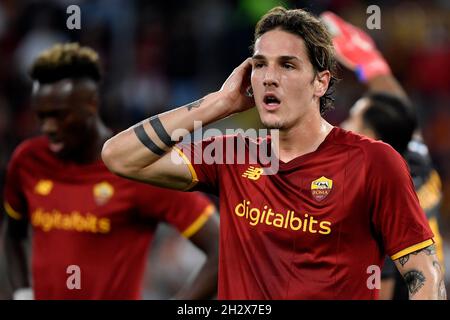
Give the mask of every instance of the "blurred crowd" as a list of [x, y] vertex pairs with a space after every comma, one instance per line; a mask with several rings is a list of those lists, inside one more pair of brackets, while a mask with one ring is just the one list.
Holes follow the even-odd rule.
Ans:
[[[332, 0], [302, 1], [250, 0], [194, 0], [190, 1], [160, 0], [0, 0], [0, 195], [2, 191], [5, 171], [12, 150], [22, 140], [37, 133], [36, 120], [30, 106], [31, 83], [27, 75], [28, 68], [38, 53], [56, 42], [78, 41], [100, 52], [104, 74], [101, 113], [106, 124], [115, 130], [121, 130], [149, 116], [195, 100], [219, 88], [233, 68], [249, 55], [255, 21], [271, 7], [282, 4], [290, 8], [305, 8], [317, 15], [326, 10], [332, 10], [347, 20], [369, 32], [389, 62], [395, 75], [405, 88], [418, 110], [423, 136], [429, 147], [432, 158], [443, 180], [444, 196], [441, 227], [445, 239], [450, 238], [450, 2], [442, 0], [404, 1], [398, 0], [382, 1]], [[159, 229], [150, 271], [145, 283], [146, 289], [144, 299], [168, 298], [202, 262], [202, 254], [179, 238], [171, 228], [164, 226]], [[347, 116], [348, 110], [365, 89], [350, 72], [340, 68], [335, 107], [326, 117], [332, 124], [337, 125]], [[219, 124], [219, 128], [232, 127], [245, 128], [259, 126], [256, 112], [252, 110], [241, 115], [232, 117]], [[367, 30], [365, 26], [368, 15], [365, 9], [375, 3], [381, 8], [381, 30]], [[69, 30], [66, 25], [68, 5], [77, 4], [81, 10], [81, 30]], [[7, 297], [7, 284], [4, 274], [4, 256], [0, 248], [0, 299]]]

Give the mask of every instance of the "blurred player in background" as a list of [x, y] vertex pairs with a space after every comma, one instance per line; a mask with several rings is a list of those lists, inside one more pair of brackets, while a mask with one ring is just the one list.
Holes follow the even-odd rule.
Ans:
[[[389, 144], [404, 157], [408, 164], [417, 194], [421, 205], [426, 214], [433, 232], [437, 256], [441, 265], [444, 266], [443, 243], [438, 224], [439, 211], [442, 197], [441, 182], [437, 171], [433, 168], [427, 147], [418, 138], [412, 139], [417, 127], [416, 111], [409, 101], [403, 89], [393, 75], [387, 63], [371, 38], [361, 30], [350, 24], [331, 12], [325, 12], [322, 17], [333, 36], [333, 42], [336, 52], [336, 57], [340, 63], [355, 72], [361, 82], [367, 85], [369, 92], [359, 99], [351, 109], [348, 119], [341, 124], [342, 128], [362, 134], [370, 138], [380, 140]], [[387, 256], [383, 269], [380, 299], [408, 299], [408, 290], [403, 279], [391, 259]]]
[[[255, 30], [253, 56], [236, 68], [219, 90], [185, 106], [148, 119], [118, 134], [106, 142], [102, 152], [105, 163], [114, 173], [156, 185], [183, 190], [207, 190], [220, 195], [221, 217], [219, 299], [376, 299], [379, 291], [367, 285], [368, 267], [382, 264], [386, 253], [390, 255], [407, 281], [412, 299], [444, 299], [446, 294], [442, 273], [435, 264], [433, 235], [417, 199], [408, 169], [402, 158], [388, 145], [330, 125], [322, 116], [331, 107], [335, 64], [331, 37], [322, 23], [305, 10], [289, 10], [279, 7], [273, 9], [260, 19]], [[217, 136], [187, 145], [173, 146], [178, 137], [170, 138], [180, 128], [190, 132], [194, 130], [194, 120], [206, 125], [256, 105], [262, 122], [267, 128], [279, 130], [279, 140], [271, 137], [256, 140], [240, 135]], [[270, 172], [260, 157], [256, 164], [251, 163], [252, 150], [270, 149], [273, 141], [280, 148], [275, 160], [279, 165], [277, 172]], [[236, 159], [244, 152], [247, 161], [243, 163]], [[205, 161], [214, 153], [216, 161], [212, 163]], [[244, 147], [235, 152], [237, 143]], [[229, 156], [234, 157], [231, 165]]]
[[[117, 177], [108, 170], [100, 159], [100, 153], [103, 143], [113, 134], [102, 122], [98, 114], [99, 102], [98, 91], [101, 78], [98, 54], [91, 49], [72, 43], [56, 45], [41, 54], [35, 61], [30, 73], [33, 81], [32, 101], [44, 135], [24, 141], [14, 152], [8, 167], [5, 189], [5, 208], [7, 213], [5, 239], [8, 273], [16, 298], [30, 297], [30, 285], [36, 299], [140, 299], [143, 275], [149, 246], [159, 222], [166, 222], [172, 225], [206, 254], [207, 259], [194, 281], [183, 288], [175, 297], [186, 299], [209, 298], [215, 296], [217, 287], [218, 241], [218, 217], [214, 205], [203, 195], [166, 190]], [[24, 244], [30, 224], [32, 228], [31, 266], [32, 280], [28, 275], [27, 260]], [[79, 270], [80, 279], [76, 280], [73, 266]]]

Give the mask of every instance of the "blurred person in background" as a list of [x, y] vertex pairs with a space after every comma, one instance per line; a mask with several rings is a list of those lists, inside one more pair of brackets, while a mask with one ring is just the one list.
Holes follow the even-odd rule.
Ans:
[[[114, 134], [102, 122], [98, 114], [101, 75], [98, 54], [91, 49], [70, 43], [55, 45], [44, 52], [35, 60], [30, 73], [33, 82], [32, 97], [33, 107], [40, 121], [40, 126], [43, 136], [28, 139], [16, 148], [8, 165], [4, 196], [6, 213], [4, 239], [8, 275], [12, 285], [14, 298], [57, 299], [141, 299], [142, 282], [149, 245], [152, 241], [158, 222], [168, 222], [206, 254], [206, 261], [194, 279], [179, 291], [175, 298], [188, 299], [207, 299], [215, 296], [217, 287], [218, 257], [218, 216], [214, 205], [204, 196], [198, 193], [190, 194], [162, 189], [115, 176], [105, 166], [99, 157], [103, 143]], [[32, 229], [31, 254], [31, 280], [28, 271], [27, 256], [24, 247], [30, 225]], [[73, 273], [77, 267], [80, 274]]]
[[[332, 34], [337, 60], [344, 66], [356, 73], [359, 80], [367, 86], [368, 92], [354, 104], [350, 111], [349, 117], [341, 124], [343, 128], [389, 144], [406, 159], [421, 206], [427, 216], [429, 223], [434, 235], [434, 248], [440, 265], [445, 266], [442, 236], [439, 230], [438, 222], [442, 196], [441, 181], [439, 175], [433, 166], [427, 148], [418, 135], [413, 140], [413, 134], [418, 128], [416, 111], [410, 102], [399, 82], [394, 77], [387, 62], [376, 47], [374, 42], [365, 32], [348, 23], [332, 12], [325, 12], [321, 16]], [[408, 299], [408, 289], [401, 275], [390, 258], [386, 257], [382, 272], [380, 299]]]

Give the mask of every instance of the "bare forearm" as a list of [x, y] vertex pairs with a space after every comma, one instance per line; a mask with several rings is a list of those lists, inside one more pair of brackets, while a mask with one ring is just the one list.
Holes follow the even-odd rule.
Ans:
[[28, 271], [27, 258], [25, 247], [23, 243], [14, 241], [14, 240], [7, 238], [5, 240], [5, 246], [6, 264], [8, 277], [12, 287], [13, 291], [14, 291], [20, 288], [25, 288], [30, 286]]
[[217, 270], [218, 256], [209, 257], [192, 282], [186, 285], [176, 294], [175, 298], [183, 300], [210, 299], [215, 297], [217, 293], [217, 288], [218, 268]]
[[406, 273], [404, 277], [406, 283], [409, 291], [409, 296], [410, 300], [446, 300], [446, 293], [444, 284], [443, 279], [436, 274], [433, 274], [433, 271], [427, 272], [422, 271], [424, 270], [418, 270], [414, 269]]
[[[111, 170], [120, 173], [122, 171], [144, 168], [150, 165], [159, 159], [161, 155], [151, 151], [138, 138], [135, 129], [141, 125], [145, 132], [149, 139], [160, 149], [166, 152], [171, 148], [164, 143], [150, 123], [148, 118], [140, 123], [118, 134], [107, 141], [103, 147], [102, 156], [105, 163]], [[199, 100], [182, 107], [175, 109], [157, 116], [167, 134], [171, 137], [172, 141], [181, 139], [182, 135], [195, 130], [194, 125], [199, 124], [206, 125], [225, 117], [228, 115], [225, 104], [219, 102], [219, 98], [217, 93], [213, 93]]]
[[212, 93], [197, 101], [182, 107], [148, 119], [118, 134], [107, 141], [102, 149], [102, 158], [107, 167], [113, 172], [119, 175], [159, 186], [183, 190], [190, 186], [192, 181], [191, 172], [183, 160], [174, 162], [172, 157], [176, 152], [169, 154], [173, 144], [189, 133], [194, 131], [196, 125], [206, 125], [223, 118], [234, 113], [245, 111], [255, 105], [254, 100], [247, 92], [250, 85], [250, 75], [252, 67], [251, 58], [248, 58], [232, 72], [219, 91]]
[[447, 296], [444, 281], [444, 273], [443, 269], [439, 263], [436, 254], [435, 245], [430, 245], [430, 246], [399, 258], [396, 262], [397, 267], [402, 274], [409, 291], [409, 298], [412, 300], [446, 300]]
[[194, 245], [205, 253], [207, 259], [201, 269], [197, 274], [195, 278], [192, 282], [186, 284], [177, 294], [174, 298], [181, 299], [210, 299], [215, 297], [217, 293], [218, 277], [219, 239], [219, 216], [217, 212], [215, 212], [198, 232], [191, 236], [190, 240]]

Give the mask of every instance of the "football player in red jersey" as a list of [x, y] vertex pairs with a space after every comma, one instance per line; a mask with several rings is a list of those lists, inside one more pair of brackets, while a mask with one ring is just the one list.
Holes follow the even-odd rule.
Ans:
[[[40, 126], [44, 135], [26, 140], [15, 150], [8, 167], [5, 189], [5, 207], [7, 214], [5, 240], [8, 272], [17, 299], [28, 295], [30, 285], [36, 299], [140, 299], [148, 251], [158, 223], [164, 221], [172, 225], [206, 254], [207, 259], [194, 281], [188, 284], [177, 294], [177, 298], [190, 299], [215, 297], [217, 289], [218, 255], [218, 216], [214, 206], [207, 197], [198, 193], [190, 195], [182, 192], [164, 189], [121, 178], [111, 173], [102, 162], [100, 155], [103, 143], [113, 134], [102, 122], [98, 114], [99, 99], [98, 91], [101, 78], [98, 54], [91, 49], [72, 43], [56, 45], [41, 54], [36, 60], [30, 72], [33, 82], [32, 103], [40, 121]], [[23, 245], [30, 223], [32, 228], [32, 279], [28, 277], [27, 260]]]
[[[220, 195], [221, 215], [219, 278], [219, 299], [377, 299], [379, 289], [368, 284], [368, 272], [382, 266], [385, 254], [389, 254], [409, 285], [411, 299], [444, 299], [439, 289], [443, 275], [434, 264], [436, 257], [432, 249], [433, 235], [418, 201], [406, 164], [398, 153], [388, 145], [330, 125], [321, 115], [331, 107], [335, 64], [331, 37], [323, 24], [315, 17], [303, 10], [288, 10], [277, 6], [260, 19], [256, 27], [253, 55], [236, 68], [220, 89], [191, 104], [148, 119], [118, 134], [104, 144], [102, 156], [107, 166], [117, 174], [160, 186], [185, 190], [207, 190]], [[234, 113], [248, 109], [255, 105], [266, 128], [279, 129], [279, 139], [272, 135], [266, 139], [253, 140], [240, 135], [218, 136], [190, 144], [173, 146], [181, 129], [193, 132], [195, 120], [206, 125]], [[250, 157], [254, 149], [269, 149], [269, 143], [278, 146], [279, 171], [269, 170], [262, 160], [257, 163], [237, 161], [240, 152]], [[243, 147], [233, 154], [235, 162], [231, 163], [228, 151], [236, 150], [236, 145]]]
[[[388, 143], [405, 158], [408, 164], [417, 194], [421, 205], [427, 217], [434, 236], [437, 257], [440, 264], [444, 266], [443, 243], [438, 224], [438, 219], [442, 196], [441, 181], [438, 173], [433, 167], [427, 148], [421, 140], [417, 137], [413, 139], [413, 134], [417, 127], [417, 121], [415, 111], [402, 87], [393, 75], [387, 62], [368, 34], [347, 22], [332, 12], [324, 12], [321, 16], [332, 36], [337, 60], [343, 65], [355, 73], [358, 79], [367, 86], [368, 92], [356, 102], [350, 111], [349, 117], [340, 125], [345, 129]], [[408, 291], [401, 276], [397, 271], [391, 259], [387, 258], [383, 266], [380, 299], [408, 299]]]

